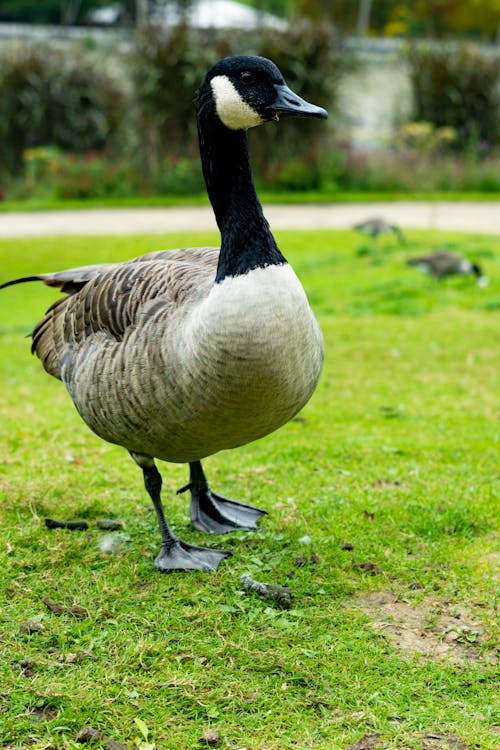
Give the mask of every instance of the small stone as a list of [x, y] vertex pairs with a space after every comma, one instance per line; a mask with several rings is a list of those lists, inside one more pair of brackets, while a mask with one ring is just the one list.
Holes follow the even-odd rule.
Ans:
[[33, 676], [35, 673], [35, 661], [31, 658], [26, 658], [19, 662], [19, 667], [24, 675], [24, 676], [29, 677]]
[[37, 632], [41, 632], [46, 629], [45, 625], [38, 620], [32, 619], [33, 620], [28, 620], [23, 623], [20, 627], [19, 632], [21, 634], [27, 634], [29, 635]]
[[378, 575], [383, 573], [382, 569], [376, 564], [372, 562], [365, 562], [363, 563], [354, 563], [355, 567], [365, 572], [369, 573], [373, 575]]
[[100, 739], [100, 731], [88, 726], [84, 726], [78, 733], [76, 739], [77, 742], [84, 744], [84, 743], [95, 742]]
[[209, 729], [205, 731], [199, 741], [208, 745], [212, 747], [218, 747], [221, 743], [222, 740], [219, 732], [215, 729]]
[[80, 661], [80, 657], [77, 653], [72, 653], [62, 654], [62, 653], [57, 656], [57, 662], [65, 664], [74, 664]]
[[301, 567], [307, 563], [308, 559], [306, 556], [298, 556], [295, 560], [295, 564], [296, 566]]
[[20, 663], [20, 667], [24, 669], [25, 668], [29, 668], [33, 667], [35, 663], [33, 659], [31, 658], [24, 658]]
[[103, 530], [110, 531], [114, 531], [119, 530], [123, 528], [123, 522], [119, 520], [102, 518], [97, 520], [97, 527]]

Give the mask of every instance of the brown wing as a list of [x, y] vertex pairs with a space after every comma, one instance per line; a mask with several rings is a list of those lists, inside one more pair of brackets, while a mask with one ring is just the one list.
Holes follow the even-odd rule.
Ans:
[[96, 333], [102, 333], [114, 340], [121, 340], [131, 326], [137, 325], [142, 316], [156, 312], [160, 309], [176, 308], [195, 294], [197, 289], [208, 280], [215, 278], [219, 251], [215, 248], [198, 248], [151, 253], [121, 264], [87, 267], [75, 270], [74, 279], [71, 271], [36, 276], [49, 285], [60, 287], [71, 294], [52, 305], [33, 331], [32, 351], [39, 356], [46, 371], [60, 379], [61, 359], [69, 344], [81, 342]]

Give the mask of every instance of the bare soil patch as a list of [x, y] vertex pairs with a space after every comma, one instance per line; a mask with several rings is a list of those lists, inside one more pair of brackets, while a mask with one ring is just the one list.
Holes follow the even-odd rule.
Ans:
[[[407, 746], [398, 746], [398, 750], [467, 750], [468, 746], [459, 738], [449, 734], [427, 733], [415, 735], [412, 739], [412, 744]], [[344, 750], [382, 750], [388, 746], [388, 743], [383, 740], [381, 734], [368, 734], [349, 746]]]
[[427, 599], [418, 605], [411, 605], [387, 590], [369, 592], [356, 598], [356, 606], [362, 609], [372, 620], [372, 627], [378, 632], [382, 633], [395, 648], [406, 655], [420, 655], [424, 658], [443, 659], [462, 664], [472, 660], [487, 659], [493, 662], [498, 662], [498, 655], [491, 649], [485, 653], [480, 648], [484, 638], [483, 627], [477, 620], [459, 606], [438, 598], [431, 600]]

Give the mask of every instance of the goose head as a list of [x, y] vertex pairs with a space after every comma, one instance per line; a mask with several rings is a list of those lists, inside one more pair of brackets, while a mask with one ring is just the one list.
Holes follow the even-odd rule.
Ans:
[[326, 110], [308, 102], [293, 92], [287, 85], [277, 66], [269, 60], [263, 57], [242, 55], [229, 57], [220, 60], [207, 74], [199, 90], [197, 107], [199, 120], [207, 117], [216, 118], [228, 129], [233, 131], [245, 130], [271, 120], [276, 120], [284, 116], [327, 118]]

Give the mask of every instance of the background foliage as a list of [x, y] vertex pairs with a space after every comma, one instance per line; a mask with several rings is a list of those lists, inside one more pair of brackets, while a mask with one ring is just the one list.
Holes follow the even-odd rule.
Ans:
[[431, 122], [439, 127], [448, 126], [455, 128], [460, 144], [464, 145], [476, 139], [490, 145], [499, 141], [500, 107], [499, 87], [500, 75], [500, 57], [482, 52], [470, 45], [450, 46], [411, 45], [408, 56], [414, 93], [415, 110], [414, 119]]
[[[498, 34], [500, 19], [500, 0], [378, 0], [371, 2], [364, 0], [239, 0], [260, 9], [288, 17], [302, 16], [323, 21], [328, 18], [339, 28], [349, 33], [357, 30], [362, 7], [369, 8], [369, 29], [379, 34], [393, 35], [446, 37], [458, 35], [493, 41]], [[51, 23], [86, 23], [89, 9], [109, 4], [108, 0], [46, 0], [42, 3], [37, 0], [0, 0], [0, 20]], [[125, 12], [120, 21], [128, 25], [137, 20], [137, 0], [120, 0]], [[168, 3], [184, 7], [189, 6], [191, 0], [148, 0], [147, 4], [151, 10]]]
[[[195, 92], [208, 67], [223, 55], [246, 53], [260, 54], [275, 60], [291, 87], [309, 100], [327, 107], [333, 115], [327, 123], [288, 122], [280, 129], [269, 123], [266, 138], [256, 138], [250, 130], [252, 159], [259, 184], [270, 189], [328, 191], [357, 189], [382, 190], [498, 190], [500, 169], [500, 56], [478, 47], [456, 43], [413, 44], [406, 55], [402, 52], [396, 64], [409, 66], [415, 106], [414, 119], [420, 126], [418, 138], [403, 138], [396, 132], [387, 149], [370, 152], [352, 151], [349, 142], [339, 142], [337, 119], [339, 92], [346, 75], [358, 62], [352, 49], [332, 26], [303, 18], [290, 24], [285, 32], [266, 29], [244, 31], [195, 30], [184, 25], [166, 30], [151, 26], [130, 34], [127, 43], [115, 42], [106, 57], [103, 49], [72, 41], [49, 46], [26, 42], [0, 47], [0, 197], [73, 198], [122, 196], [137, 192], [187, 194], [205, 190], [199, 164], [194, 108]], [[452, 128], [451, 138], [435, 138], [442, 128]]]
[[125, 94], [122, 86], [104, 67], [76, 48], [66, 50], [45, 46], [27, 44], [11, 46], [2, 51], [0, 65], [0, 171], [15, 173], [22, 167], [23, 151], [30, 147], [50, 144], [75, 152], [83, 152], [109, 145], [117, 135], [124, 120]]

